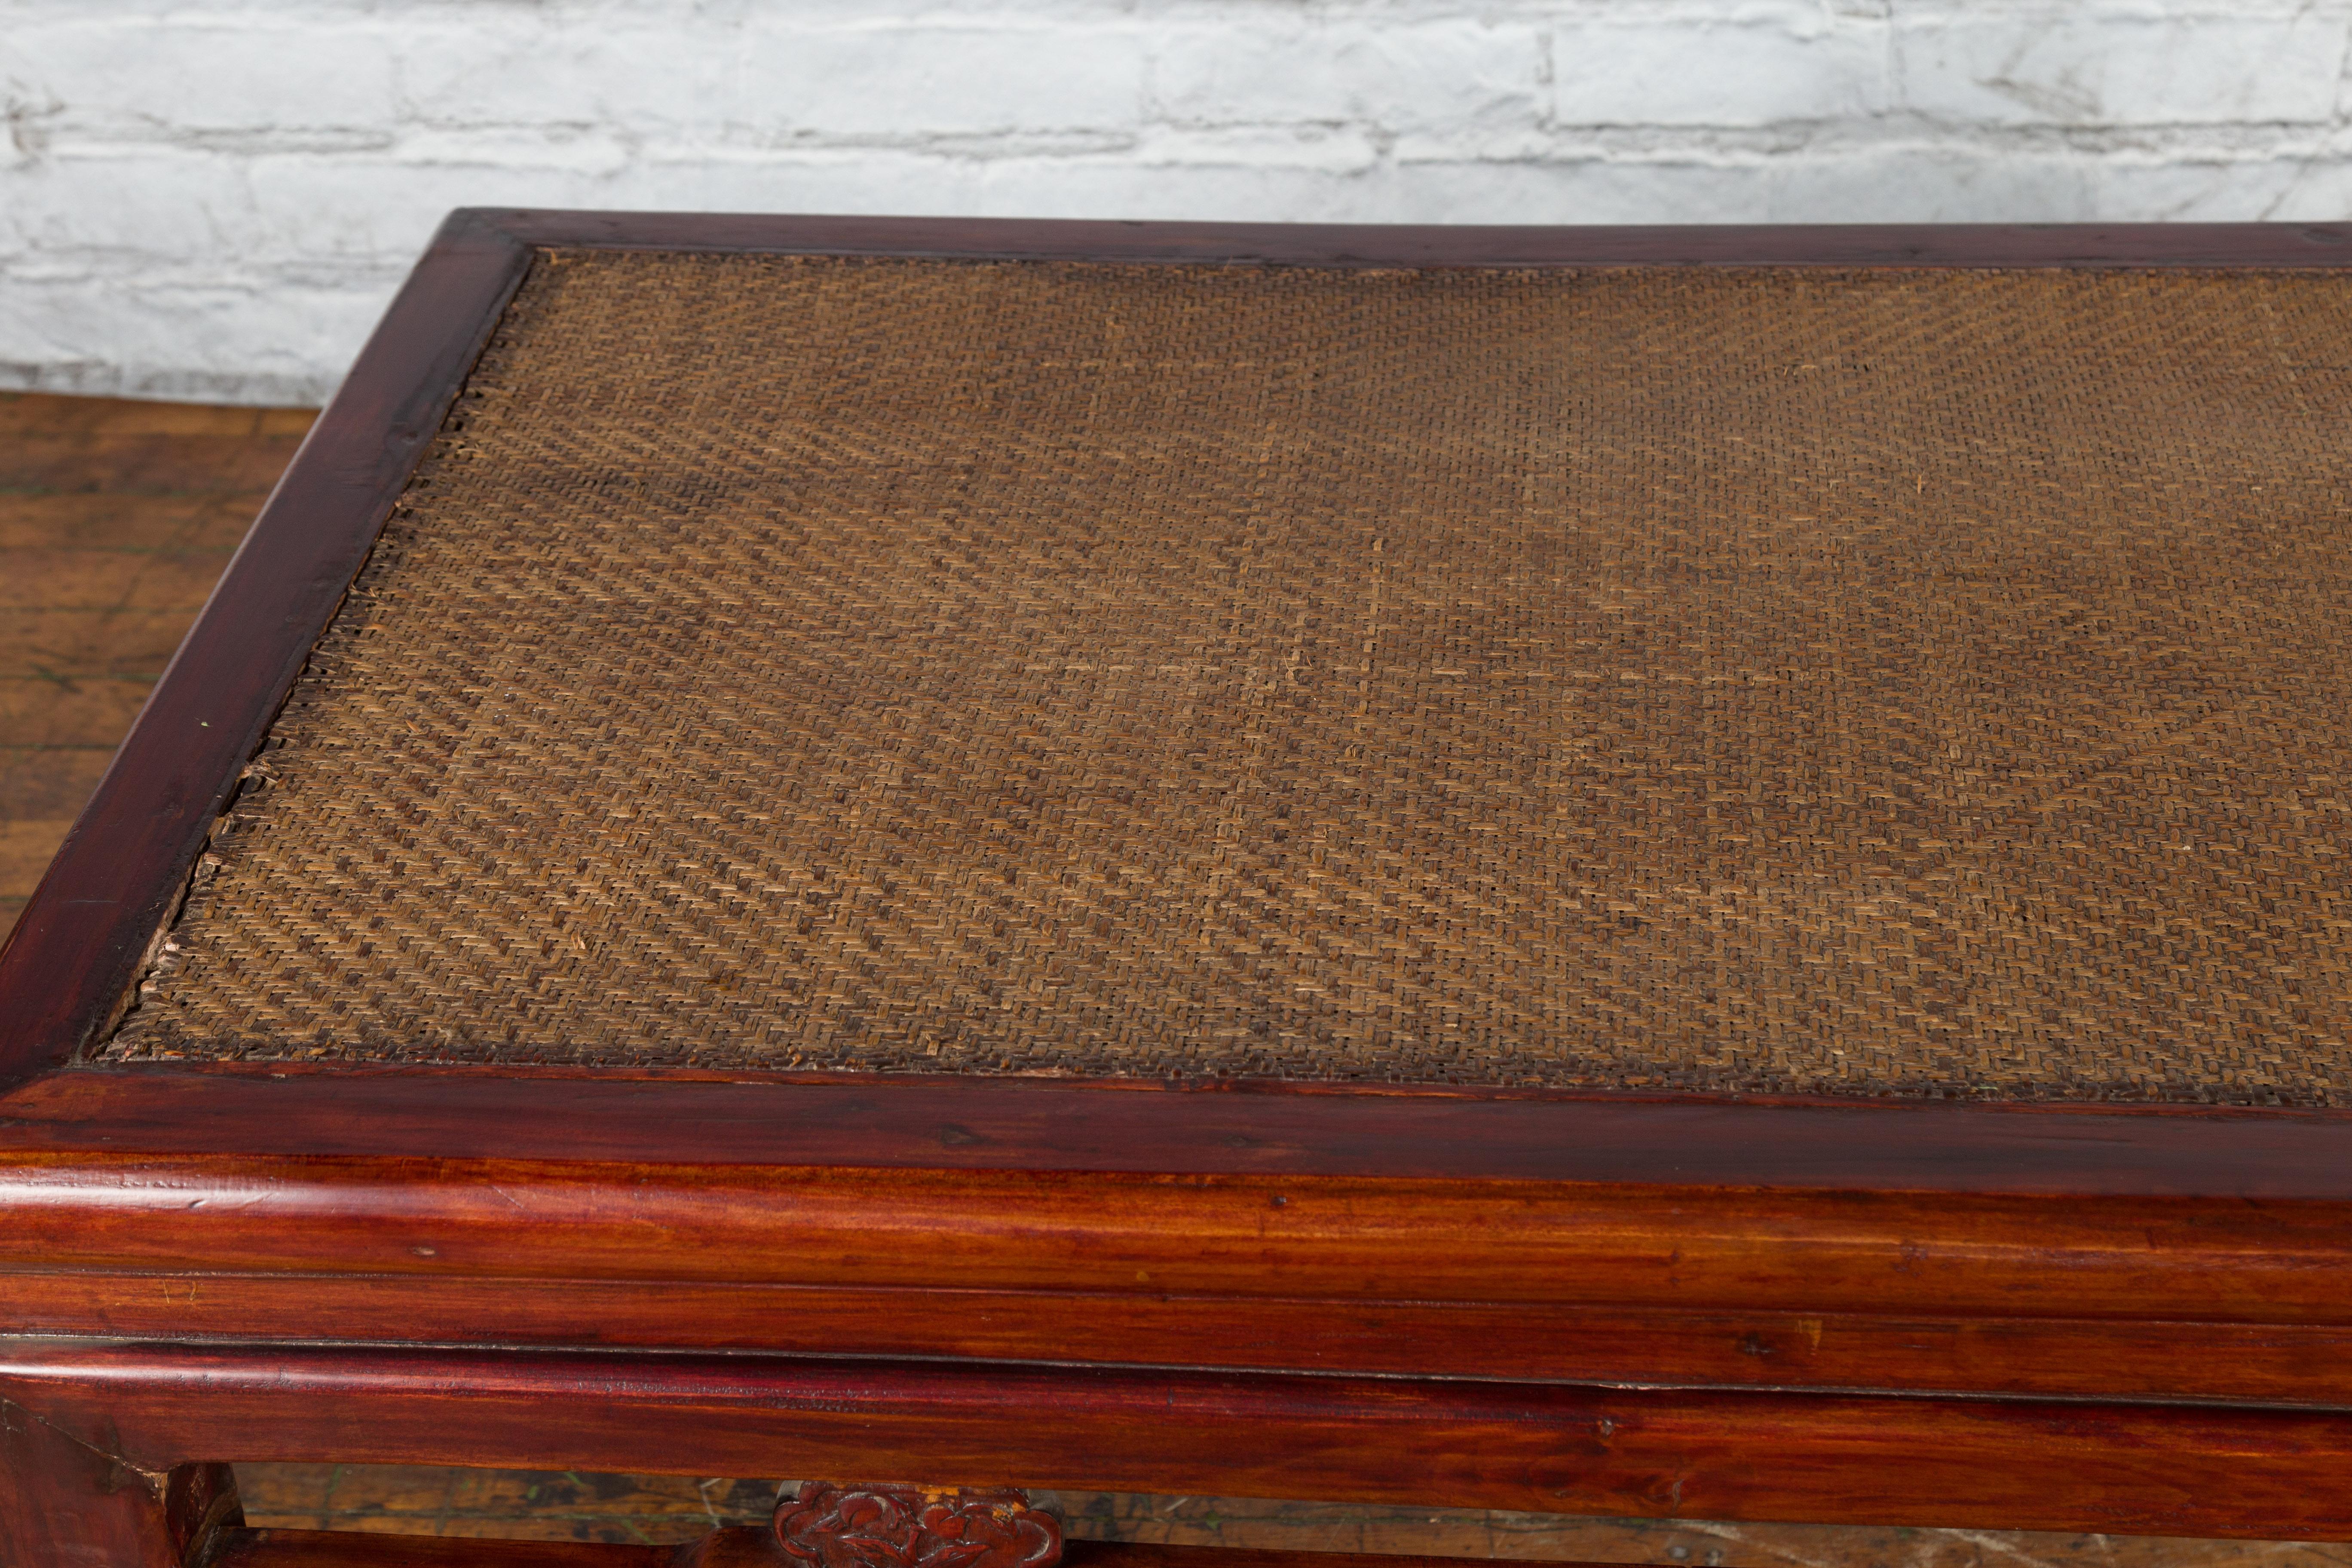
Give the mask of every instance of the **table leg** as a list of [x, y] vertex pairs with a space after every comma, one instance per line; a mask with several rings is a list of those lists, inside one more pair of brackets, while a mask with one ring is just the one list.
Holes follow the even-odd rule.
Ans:
[[216, 1530], [243, 1524], [231, 1468], [221, 1464], [185, 1464], [164, 1472], [140, 1470], [100, 1442], [85, 1441], [52, 1425], [21, 1405], [0, 1398], [0, 1568], [181, 1568], [200, 1559], [206, 1539]]

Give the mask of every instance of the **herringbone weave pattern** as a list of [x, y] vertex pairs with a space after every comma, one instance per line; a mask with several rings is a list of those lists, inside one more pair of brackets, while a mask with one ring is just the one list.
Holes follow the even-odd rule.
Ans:
[[1295, 1078], [1703, 1089], [2352, 1104], [2352, 284], [2326, 275], [1660, 269], [1539, 274], [937, 263], [583, 252], [541, 261], [257, 764], [112, 1054]]

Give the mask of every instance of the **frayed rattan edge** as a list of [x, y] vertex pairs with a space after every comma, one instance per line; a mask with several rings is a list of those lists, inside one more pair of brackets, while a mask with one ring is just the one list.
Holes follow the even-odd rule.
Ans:
[[89, 1065], [103, 1058], [142, 1005], [151, 988], [164, 977], [173, 950], [172, 936], [183, 921], [194, 893], [218, 867], [213, 852], [222, 827], [246, 795], [247, 783], [265, 771], [259, 766], [284, 714], [310, 671], [319, 648], [343, 615], [352, 592], [381, 548], [390, 522], [403, 509], [415, 476], [442, 452], [462, 416], [474, 367], [498, 345], [511, 320], [513, 304], [550, 251], [537, 247], [532, 260], [499, 310], [496, 326], [484, 336], [434, 437], [420, 450], [399, 495], [351, 574], [294, 678], [258, 729], [257, 740], [215, 816], [167, 911], [145, 943], [131, 981], [115, 1001], [102, 1026], [94, 1030], [73, 1059], [73, 1065]]
[[1956, 1080], [1927, 1080], [1843, 1089], [1759, 1079], [1704, 1085], [1551, 1082], [1265, 1074], [1105, 1075], [1038, 1068], [927, 1068], [900, 1059], [865, 1067], [764, 1067], [704, 1062], [600, 1064], [577, 1060], [486, 1060], [463, 1057], [386, 1056], [394, 1043], [285, 1057], [281, 1042], [267, 1041], [236, 1057], [216, 1054], [226, 1041], [198, 1057], [158, 1049], [113, 1058], [107, 1067], [161, 1068], [232, 1077], [342, 1076], [575, 1079], [838, 1086], [967, 1084], [976, 1081], [1051, 1083], [1120, 1091], [1339, 1097], [1777, 1105], [1832, 1109], [1871, 1105], [1959, 1105], [2030, 1110], [2160, 1111], [2187, 1115], [2344, 1112], [2352, 1106], [2327, 1094], [2222, 1097], [2195, 1084], [2125, 1085], [2085, 1080], [2033, 1093]]

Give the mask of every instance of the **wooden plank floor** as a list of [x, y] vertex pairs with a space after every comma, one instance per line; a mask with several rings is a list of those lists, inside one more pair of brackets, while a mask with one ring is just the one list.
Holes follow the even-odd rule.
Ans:
[[55, 848], [313, 416], [310, 410], [230, 408], [104, 399], [0, 394], [0, 931], [11, 926]]
[[[264, 410], [0, 394], [0, 930], [10, 923], [312, 416], [307, 410]], [[1496, 1512], [1402, 1510], [1220, 1499], [1038, 1493], [1080, 1539], [1325, 1552], [1366, 1552], [1728, 1568], [2305, 1568], [2352, 1564], [2347, 1547], [1973, 1531], [1584, 1520]], [[667, 1542], [691, 1540], [716, 1524], [760, 1522], [772, 1505], [775, 1481], [299, 1464], [239, 1464], [249, 1521], [257, 1526], [520, 1539]]]

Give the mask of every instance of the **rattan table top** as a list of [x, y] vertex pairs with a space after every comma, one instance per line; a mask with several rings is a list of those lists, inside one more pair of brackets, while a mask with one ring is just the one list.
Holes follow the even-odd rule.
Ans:
[[576, 251], [539, 261], [221, 824], [176, 926], [106, 1056], [1329, 1079], [1717, 1091], [2352, 1104], [2352, 283], [2326, 273], [1637, 268], [1548, 272], [904, 261]]

